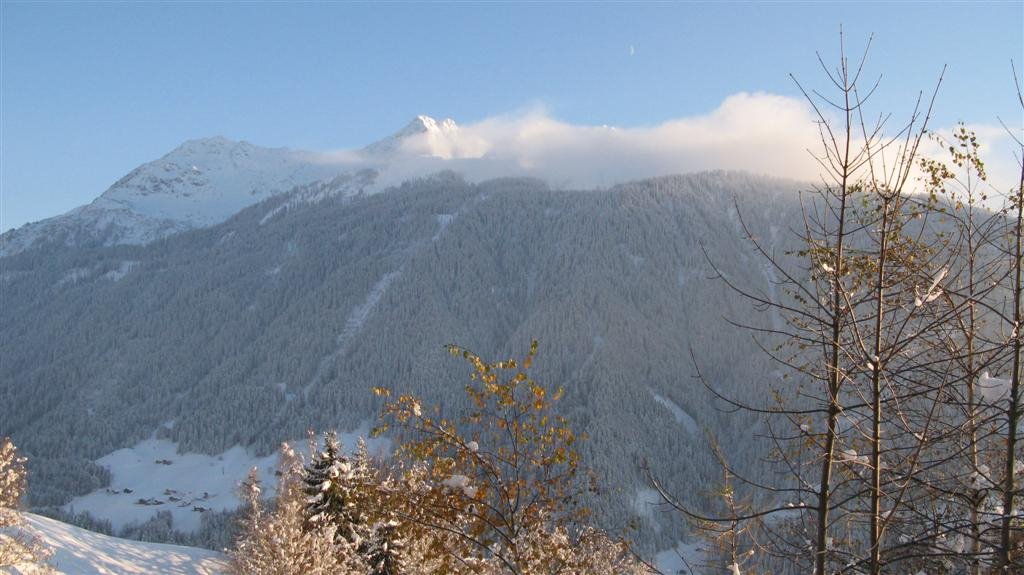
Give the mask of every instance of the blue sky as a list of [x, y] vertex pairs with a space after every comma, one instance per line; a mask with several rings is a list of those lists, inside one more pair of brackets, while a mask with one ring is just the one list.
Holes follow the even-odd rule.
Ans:
[[869, 33], [876, 35], [868, 70], [884, 77], [876, 108], [906, 114], [919, 91], [931, 89], [944, 63], [949, 67], [938, 101], [936, 124], [1022, 122], [1012, 91], [1010, 60], [1024, 61], [1024, 2], [985, 3], [669, 4], [520, 4], [22, 3], [0, 3], [0, 161], [0, 231], [59, 213], [90, 201], [128, 171], [173, 149], [184, 140], [218, 134], [263, 145], [322, 150], [358, 147], [395, 131], [419, 113], [470, 123], [539, 108], [549, 117], [570, 125], [655, 126], [674, 119], [707, 115], [737, 92], [760, 92], [797, 97], [789, 72], [812, 86], [825, 86], [814, 52], [834, 63], [841, 23], [852, 52], [860, 51]]

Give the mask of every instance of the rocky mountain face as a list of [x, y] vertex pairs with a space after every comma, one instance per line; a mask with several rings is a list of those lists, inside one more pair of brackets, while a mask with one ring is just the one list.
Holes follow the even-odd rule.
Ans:
[[[44, 242], [0, 260], [4, 305], [0, 307], [0, 422], [33, 461], [33, 503], [50, 506], [101, 486], [107, 479], [92, 461], [152, 436], [174, 440], [182, 451], [217, 454], [237, 444], [268, 454], [283, 440], [302, 438], [308, 428], [349, 430], [374, 417], [379, 406], [369, 389], [376, 385], [416, 394], [453, 415], [464, 406], [468, 367], [445, 353], [442, 345], [453, 342], [492, 358], [523, 355], [533, 337], [540, 341], [536, 377], [566, 388], [562, 408], [570, 422], [589, 437], [581, 449], [608, 492], [592, 501], [601, 516], [621, 526], [623, 517], [639, 515], [651, 545], [675, 541], [682, 521], [669, 521], [654, 511], [640, 465], [646, 459], [669, 486], [696, 500], [719, 476], [706, 441], [711, 432], [742, 467], [755, 465], [761, 452], [753, 422], [722, 415], [704, 386], [695, 379], [694, 360], [709, 383], [722, 391], [765, 397], [778, 378], [748, 335], [725, 323], [725, 317], [768, 323], [712, 277], [710, 260], [737, 283], [770, 293], [772, 275], [744, 242], [739, 219], [782, 252], [790, 240], [778, 223], [797, 210], [795, 184], [729, 172], [654, 179], [597, 191], [554, 190], [533, 179], [501, 179], [473, 184], [452, 173], [435, 174], [377, 193], [360, 193], [374, 183], [374, 171], [352, 172], [278, 193], [278, 186], [320, 175], [294, 154], [271, 152], [284, 165], [253, 195], [252, 205], [216, 224], [209, 218], [203, 227], [148, 197], [180, 190], [184, 205], [216, 183], [219, 172], [186, 158], [182, 150], [165, 180], [150, 178], [160, 163], [145, 166], [114, 187], [111, 196], [134, 202], [131, 214], [188, 223], [192, 229], [149, 244], [122, 241]], [[222, 142], [191, 144], [190, 157], [235, 157], [242, 167], [267, 152]]]

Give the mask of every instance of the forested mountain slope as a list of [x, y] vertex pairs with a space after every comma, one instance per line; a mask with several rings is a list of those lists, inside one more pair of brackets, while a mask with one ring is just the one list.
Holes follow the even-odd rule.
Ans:
[[[310, 188], [267, 199], [220, 224], [139, 246], [71, 248], [50, 243], [0, 260], [0, 435], [9, 433], [31, 459], [33, 505], [55, 505], [102, 485], [107, 477], [90, 461], [154, 435], [178, 442], [181, 450], [215, 454], [238, 444], [269, 454], [282, 440], [302, 438], [309, 427], [351, 429], [374, 416], [379, 404], [369, 391], [374, 385], [418, 394], [454, 414], [463, 402], [468, 367], [444, 353], [443, 344], [456, 343], [489, 358], [524, 355], [532, 337], [540, 340], [536, 377], [566, 387], [562, 407], [572, 425], [589, 436], [582, 455], [611, 493], [595, 500], [604, 517], [623, 525], [623, 510], [648, 514], [639, 462], [645, 457], [672, 488], [697, 500], [719, 479], [704, 430], [715, 435], [735, 461], [753, 465], [761, 454], [751, 416], [723, 416], [693, 373], [691, 349], [708, 381], [725, 392], [761, 399], [778, 379], [747, 333], [728, 324], [722, 317], [767, 323], [711, 274], [708, 257], [738, 284], [771, 293], [771, 272], [744, 239], [734, 201], [752, 231], [781, 252], [794, 241], [786, 225], [799, 215], [796, 184], [742, 174], [717, 172], [650, 180], [597, 191], [553, 191], [537, 180], [507, 179], [471, 184], [452, 174], [438, 174], [376, 195], [332, 196], [315, 203], [298, 201]], [[654, 537], [669, 541], [674, 528]]]

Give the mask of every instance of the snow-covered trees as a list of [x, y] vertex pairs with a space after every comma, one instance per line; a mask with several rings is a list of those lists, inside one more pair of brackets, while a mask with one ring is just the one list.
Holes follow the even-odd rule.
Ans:
[[304, 573], [339, 573], [365, 575], [414, 575], [438, 573], [485, 575], [628, 575], [648, 572], [623, 543], [603, 531], [583, 524], [588, 515], [577, 496], [592, 486], [578, 473], [579, 457], [575, 451], [576, 436], [553, 407], [562, 393], [539, 384], [526, 373], [539, 350], [535, 341], [525, 359], [490, 362], [453, 345], [448, 351], [466, 359], [472, 367], [472, 382], [465, 388], [473, 407], [455, 417], [445, 417], [439, 407], [425, 408], [419, 399], [405, 394], [392, 399], [389, 391], [378, 387], [376, 394], [386, 397], [379, 433], [391, 428], [400, 443], [392, 460], [371, 459], [362, 441], [352, 456], [345, 454], [334, 433], [325, 434], [322, 446], [311, 440], [309, 464], [303, 466], [295, 454], [284, 448], [276, 504], [267, 510], [254, 475], [242, 486], [249, 508], [242, 536], [232, 553], [234, 574], [294, 573], [295, 565], [304, 565]]
[[368, 568], [368, 575], [400, 575], [407, 572], [407, 567], [404, 552], [404, 542], [403, 537], [399, 530], [400, 523], [393, 519], [388, 521], [375, 524], [372, 529], [372, 536], [367, 542], [362, 553]]
[[[445, 417], [438, 408], [426, 409], [416, 397], [404, 395], [384, 405], [385, 424], [397, 424], [406, 437], [399, 454], [408, 461], [423, 462], [426, 468], [425, 480], [431, 489], [413, 493], [409, 521], [457, 535], [445, 553], [460, 560], [475, 556], [486, 556], [503, 564], [511, 573], [525, 573], [525, 563], [539, 561], [540, 550], [530, 548], [523, 535], [550, 531], [585, 517], [587, 511], [579, 507], [577, 495], [588, 487], [578, 478], [579, 456], [575, 449], [576, 435], [554, 408], [563, 391], [549, 389], [532, 379], [528, 372], [539, 348], [534, 340], [525, 359], [488, 362], [468, 350], [449, 345], [449, 352], [465, 359], [472, 367], [472, 383], [465, 388], [472, 402], [470, 409], [458, 417]], [[562, 562], [553, 555], [543, 561]], [[388, 396], [389, 392], [378, 388], [377, 393]]]
[[17, 446], [7, 437], [0, 439], [0, 568], [24, 568], [28, 565], [38, 566], [42, 572], [46, 572], [45, 564], [49, 551], [45, 546], [26, 525], [19, 511], [27, 484], [27, 475], [25, 466], [26, 458], [18, 454]]
[[631, 555], [626, 546], [601, 530], [584, 526], [590, 512], [580, 503], [580, 494], [594, 490], [593, 478], [582, 475], [575, 433], [556, 407], [564, 391], [546, 386], [531, 378], [530, 371], [538, 352], [538, 342], [533, 341], [525, 358], [491, 362], [466, 349], [448, 345], [448, 352], [467, 361], [472, 369], [466, 391], [471, 407], [460, 413], [448, 415], [438, 407], [425, 407], [418, 398], [403, 394], [392, 400], [390, 391], [377, 387], [376, 394], [389, 398], [383, 408], [383, 423], [378, 432], [393, 428], [403, 440], [396, 454], [406, 464], [404, 477], [410, 483], [395, 512], [409, 525], [408, 536], [431, 542], [419, 560], [435, 563], [444, 573], [489, 573], [509, 575], [645, 573], [646, 567]]
[[[27, 477], [25, 466], [26, 459], [18, 454], [17, 448], [9, 438], [4, 438], [0, 443], [0, 512], [14, 510], [19, 506], [26, 487]], [[4, 516], [0, 514], [0, 527], [5, 525]]]
[[[645, 485], [632, 461], [638, 444], [677, 487], [710, 481], [717, 475], [699, 432], [690, 434], [654, 396], [671, 400], [694, 418], [693, 429], [713, 428], [728, 451], [755, 463], [758, 448], [747, 425], [709, 409], [706, 392], [688, 376], [687, 345], [708, 346], [709, 373], [733, 390], [747, 385], [765, 363], [750, 342], [719, 328], [720, 315], [739, 308], [731, 294], [707, 278], [698, 241], [719, 261], [738, 249], [728, 212], [737, 193], [757, 216], [753, 226], [762, 233], [796, 207], [794, 183], [742, 173], [712, 172], [635, 182], [608, 190], [562, 191], [515, 179], [467, 184], [414, 182], [391, 193], [298, 206], [260, 227], [260, 212], [209, 231], [143, 247], [89, 248], [5, 259], [0, 327], [0, 420], [22, 450], [32, 454], [29, 505], [65, 506], [73, 497], [107, 487], [110, 474], [93, 461], [153, 433], [178, 443], [181, 452], [218, 454], [234, 445], [245, 445], [261, 456], [273, 453], [282, 440], [303, 438], [306, 429], [353, 429], [376, 414], [379, 404], [365, 389], [380, 382], [451, 410], [469, 403], [459, 382], [460, 362], [444, 360], [436, 351], [454, 338], [488, 357], [502, 357], [525, 348], [517, 333], [537, 334], [548, 358], [537, 367], [537, 377], [566, 388], [561, 408], [590, 439], [579, 450], [605, 483], [628, 495], [592, 508], [610, 522], [632, 513], [631, 494]], [[357, 334], [338, 346], [350, 314], [364, 304], [382, 277], [401, 268]], [[680, 534], [666, 521], [656, 530], [644, 530], [645, 552], [672, 544]], [[726, 268], [744, 283], [764, 282], [762, 271], [736, 258]], [[125, 260], [139, 263], [118, 282], [103, 278]], [[458, 214], [437, 238], [439, 214]], [[60, 284], [75, 268], [88, 275]], [[79, 393], [91, 393], [89, 409], [82, 409]], [[59, 348], [60, 362], [47, 359]]]
[[357, 468], [344, 453], [334, 431], [324, 434], [324, 450], [316, 451], [315, 438], [311, 438], [312, 461], [305, 467], [302, 479], [304, 486], [303, 491], [308, 498], [305, 512], [309, 522], [315, 525], [334, 525], [336, 534], [357, 547], [362, 543], [365, 520], [357, 502], [357, 489], [364, 480], [359, 471], [365, 471], [365, 465]]
[[323, 435], [323, 449], [318, 450], [315, 435], [310, 438], [311, 463], [304, 468], [302, 479], [307, 500], [305, 511], [309, 531], [332, 527], [335, 537], [344, 539], [339, 544], [346, 548], [363, 570], [367, 570], [368, 575], [400, 575], [406, 571], [403, 555], [404, 544], [401, 525], [392, 509], [386, 482], [381, 481], [383, 470], [373, 465], [370, 459], [365, 442], [360, 439], [353, 457], [346, 456], [334, 430]]
[[248, 507], [239, 539], [230, 554], [229, 572], [239, 575], [331, 575], [360, 573], [358, 558], [353, 547], [345, 538], [337, 536], [337, 526], [329, 522], [322, 522], [311, 528], [308, 503], [303, 487], [301, 458], [285, 444], [281, 450], [281, 459], [276, 497], [272, 508], [268, 509], [262, 498], [263, 489], [254, 473], [241, 485], [240, 492]]

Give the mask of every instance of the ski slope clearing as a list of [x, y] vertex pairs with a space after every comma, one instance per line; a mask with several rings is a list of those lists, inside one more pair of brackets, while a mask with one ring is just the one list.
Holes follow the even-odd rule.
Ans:
[[[79, 528], [51, 519], [31, 514], [25, 514], [26, 522], [54, 552], [49, 563], [56, 573], [71, 575], [113, 575], [150, 574], [177, 575], [211, 575], [223, 573], [226, 567], [226, 560], [221, 554], [208, 550], [172, 545], [139, 542], [111, 537]], [[47, 572], [36, 568], [27, 568], [20, 570], [16, 569], [11, 573], [26, 574]]]

